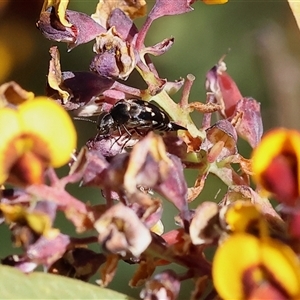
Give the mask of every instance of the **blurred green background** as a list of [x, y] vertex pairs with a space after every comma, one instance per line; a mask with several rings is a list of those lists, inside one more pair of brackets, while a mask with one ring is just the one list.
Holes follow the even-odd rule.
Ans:
[[[194, 12], [182, 15], [165, 17], [155, 21], [146, 39], [146, 45], [152, 45], [172, 35], [176, 39], [173, 47], [165, 55], [153, 59], [161, 77], [173, 81], [190, 73], [196, 76], [189, 101], [205, 101], [204, 85], [206, 72], [231, 48], [225, 60], [229, 74], [233, 77], [244, 96], [251, 96], [261, 103], [265, 131], [278, 125], [300, 129], [300, 107], [298, 103], [300, 98], [300, 34], [286, 1], [230, 1], [225, 5], [206, 5], [201, 2], [194, 3]], [[49, 58], [49, 49], [54, 43], [45, 39], [35, 27], [43, 1], [34, 0], [24, 1], [20, 0], [0, 1], [0, 84], [13, 79], [25, 89], [33, 91], [37, 95], [44, 94]], [[87, 70], [93, 55], [92, 48], [93, 42], [77, 47], [68, 54], [66, 44], [59, 44], [62, 70]], [[129, 290], [127, 284], [135, 267], [122, 263], [117, 275], [110, 287], [117, 290], [137, 297], [139, 290]], [[204, 191], [191, 207], [195, 207], [203, 200], [219, 200], [226, 191], [226, 187], [217, 179], [210, 177]], [[84, 201], [99, 203], [100, 199], [99, 191], [74, 186], [69, 191]], [[94, 124], [76, 121], [79, 137], [79, 146], [83, 145], [89, 138], [95, 135], [96, 131]], [[10, 239], [7, 227], [3, 224], [0, 228], [0, 257], [4, 257], [14, 251], [8, 246]], [[90, 14], [94, 12], [97, 1], [77, 0], [70, 3], [69, 8]], [[174, 217], [178, 212], [167, 202], [163, 219], [167, 230], [174, 228]], [[61, 217], [56, 224], [63, 232], [74, 233], [72, 226]], [[136, 73], [128, 79], [128, 85], [139, 86], [143, 83]], [[251, 150], [244, 142], [239, 142], [240, 152], [248, 158]], [[189, 186], [194, 180], [197, 172], [189, 172], [188, 177]], [[200, 126], [201, 119], [199, 115], [194, 115], [195, 123]], [[192, 288], [192, 284], [187, 284], [184, 293], [188, 293]], [[60, 175], [67, 174], [67, 168], [60, 170]], [[136, 23], [140, 27], [144, 19], [138, 19]], [[173, 97], [177, 101], [180, 97], [180, 92]], [[147, 1], [151, 8], [155, 1]]]

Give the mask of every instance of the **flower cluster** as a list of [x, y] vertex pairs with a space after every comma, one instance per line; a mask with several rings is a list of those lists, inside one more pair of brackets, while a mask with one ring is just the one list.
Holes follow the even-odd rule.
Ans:
[[[226, 71], [224, 57], [206, 73], [206, 103], [191, 101], [189, 95], [194, 79], [192, 75], [174, 82], [161, 78], [150, 56], [160, 56], [171, 48], [175, 38], [168, 38], [153, 46], [145, 46], [145, 38], [152, 23], [160, 17], [191, 12], [193, 0], [157, 0], [150, 12], [146, 14], [146, 1], [100, 1], [93, 16], [67, 9], [67, 1], [53, 1], [45, 0], [37, 26], [47, 39], [67, 43], [69, 51], [81, 44], [94, 40], [94, 56], [86, 71], [61, 71], [58, 47], [51, 47], [46, 96], [36, 97], [13, 82], [0, 86], [0, 185], [2, 183], [0, 205], [1, 221], [9, 224], [14, 244], [22, 249], [22, 254], [5, 257], [1, 262], [29, 273], [42, 264], [48, 272], [87, 281], [100, 269], [99, 285], [106, 287], [113, 279], [120, 260], [139, 266], [128, 284], [133, 287], [143, 286], [140, 295], [142, 299], [176, 299], [180, 292], [181, 281], [194, 279], [195, 288], [189, 296], [193, 299], [212, 299], [218, 296], [225, 299], [296, 299], [300, 297], [300, 271], [299, 250], [300, 236], [299, 185], [300, 133], [294, 130], [275, 129], [264, 136], [259, 102], [250, 97], [244, 97], [234, 81]], [[220, 203], [205, 201], [192, 211], [188, 205], [200, 195], [210, 174], [220, 178], [229, 188]], [[76, 132], [66, 110], [80, 118], [98, 115], [98, 134], [76, 149]], [[103, 196], [96, 205], [84, 203], [66, 191], [65, 187], [69, 182], [99, 189]], [[85, 233], [85, 238], [71, 237], [53, 226], [58, 211], [62, 211], [78, 233]], [[178, 211], [175, 229], [165, 232], [162, 220], [164, 201], [170, 201]], [[133, 71], [137, 70], [147, 86], [143, 90], [127, 85], [126, 80]], [[251, 159], [244, 158], [238, 151], [237, 143], [241, 137], [254, 149]], [[187, 186], [184, 169], [198, 170], [193, 187]], [[53, 169], [69, 163], [69, 175], [59, 179]], [[180, 275], [167, 267], [172, 263], [185, 267], [187, 271]], [[203, 117], [201, 126], [196, 126], [189, 114], [194, 111]], [[146, 15], [145, 23], [138, 29], [134, 22], [135, 18]], [[277, 199], [282, 204], [275, 210], [269, 202], [269, 196]], [[171, 96], [182, 88], [180, 103], [175, 103]], [[86, 247], [93, 243], [101, 244], [101, 251], [95, 252]], [[221, 4], [227, 1], [206, 0], [205, 4]], [[219, 114], [219, 121], [212, 123], [214, 113]], [[166, 266], [164, 270], [153, 275], [159, 266]], [[254, 190], [250, 181], [252, 177], [257, 186]], [[207, 257], [215, 249], [212, 261]]]

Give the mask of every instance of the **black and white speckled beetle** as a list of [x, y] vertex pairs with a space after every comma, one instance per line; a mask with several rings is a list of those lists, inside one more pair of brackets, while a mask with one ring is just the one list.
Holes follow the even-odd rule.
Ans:
[[122, 130], [126, 132], [130, 136], [132, 131], [134, 131], [141, 135], [145, 135], [148, 131], [169, 131], [186, 130], [186, 128], [171, 121], [167, 114], [158, 107], [151, 103], [138, 99], [126, 99], [118, 101], [109, 112], [100, 115], [97, 122], [98, 134], [100, 135], [107, 135], [116, 130], [121, 134]]

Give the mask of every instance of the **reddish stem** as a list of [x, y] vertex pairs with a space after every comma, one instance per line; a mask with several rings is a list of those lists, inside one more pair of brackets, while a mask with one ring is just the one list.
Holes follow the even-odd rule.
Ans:
[[[211, 119], [212, 113], [206, 113], [203, 115], [202, 124], [202, 128], [205, 129], [209, 128], [211, 125]], [[207, 93], [206, 103], [215, 103], [215, 97], [213, 93]]]
[[191, 88], [195, 79], [195, 76], [191, 74], [188, 74], [186, 79], [184, 83], [182, 95], [181, 99], [179, 103], [179, 104], [181, 108], [187, 108], [188, 106], [188, 102], [190, 94]]
[[158, 242], [157, 240], [153, 239], [146, 252], [147, 253], [152, 256], [163, 259], [170, 262], [176, 263], [187, 268], [192, 271], [195, 275], [199, 276], [208, 275], [211, 279], [211, 264], [200, 255], [197, 255], [197, 259], [190, 255], [180, 256], [175, 254], [172, 249]]

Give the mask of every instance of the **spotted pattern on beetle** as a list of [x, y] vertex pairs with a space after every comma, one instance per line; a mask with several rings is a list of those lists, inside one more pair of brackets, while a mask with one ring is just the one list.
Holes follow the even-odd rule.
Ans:
[[150, 131], [162, 131], [160, 132], [168, 131], [187, 130], [186, 128], [171, 121], [167, 114], [157, 106], [149, 102], [138, 99], [124, 99], [119, 101], [113, 106], [109, 112], [103, 113], [99, 116], [97, 123], [98, 133], [100, 135], [107, 135], [118, 129], [120, 135], [123, 129], [129, 136], [132, 129], [139, 134], [144, 135]]

